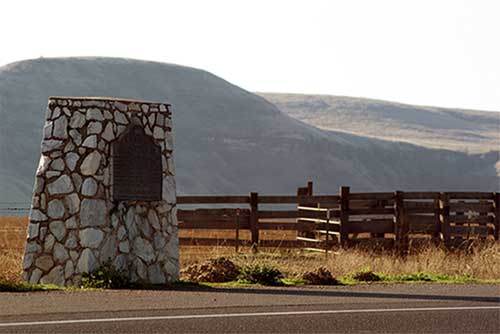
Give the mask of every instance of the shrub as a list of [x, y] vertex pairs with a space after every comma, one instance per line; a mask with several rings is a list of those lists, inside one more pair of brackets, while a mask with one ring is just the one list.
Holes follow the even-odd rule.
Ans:
[[235, 280], [239, 274], [239, 267], [235, 265], [232, 261], [223, 257], [220, 257], [215, 259], [211, 259], [201, 264], [194, 264], [189, 266], [181, 272], [186, 278], [186, 279], [193, 282], [227, 282]]
[[282, 284], [281, 280], [283, 276], [281, 272], [278, 268], [270, 266], [257, 264], [255, 265], [248, 265], [241, 268], [240, 273], [238, 279], [243, 282], [253, 283], [265, 285], [280, 285]]
[[322, 266], [314, 270], [306, 272], [302, 275], [302, 279], [306, 281], [308, 284], [317, 285], [336, 285], [340, 283], [334, 278], [332, 274], [326, 267]]
[[119, 289], [130, 288], [132, 284], [131, 283], [129, 277], [122, 271], [117, 270], [109, 261], [97, 269], [89, 273], [83, 273], [80, 284], [82, 288], [92, 288], [115, 289]]

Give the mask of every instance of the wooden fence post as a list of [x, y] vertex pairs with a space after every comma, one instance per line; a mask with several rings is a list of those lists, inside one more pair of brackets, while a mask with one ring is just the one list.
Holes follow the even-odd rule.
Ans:
[[434, 214], [435, 224], [434, 231], [432, 237], [433, 241], [436, 245], [436, 246], [440, 243], [441, 225], [441, 220], [440, 215], [441, 211], [440, 206], [440, 199], [439, 195], [438, 198], [433, 200], [434, 205], [435, 209]]
[[254, 192], [250, 192], [250, 210], [251, 208], [250, 217], [251, 239], [254, 247], [258, 245], [259, 241], [258, 218], [259, 220], [258, 213], [258, 193]]
[[[326, 226], [325, 245], [325, 258], [328, 258], [329, 238], [329, 231], [330, 231], [329, 227], [330, 223], [330, 210], [331, 209], [327, 208], [326, 215]], [[319, 203], [318, 206], [319, 208]]]
[[393, 219], [394, 223], [395, 244], [395, 248], [399, 250], [400, 248], [400, 216], [399, 211], [402, 204], [401, 203], [401, 196], [398, 191], [394, 191], [394, 202], [393, 206], [394, 210], [394, 215]]
[[350, 187], [345, 186], [341, 186], [339, 190], [340, 202], [340, 243], [342, 247], [346, 247], [348, 242], [347, 226], [349, 222], [349, 201]]
[[401, 256], [405, 256], [408, 254], [409, 242], [408, 237], [409, 231], [409, 227], [408, 220], [405, 216], [404, 203], [404, 196], [402, 191], [396, 191], [394, 194], [394, 217], [396, 240], [396, 248], [400, 255]]
[[[309, 180], [306, 186], [307, 187], [301, 187], [297, 188], [297, 196], [312, 196], [313, 194], [313, 182]], [[297, 234], [299, 237], [303, 237], [311, 239], [316, 239], [316, 233], [313, 231], [304, 232], [302, 231], [298, 231]], [[310, 204], [297, 203], [298, 206], [307, 206]], [[296, 221], [300, 223], [300, 219]]]
[[240, 218], [240, 209], [238, 208], [236, 209], [235, 228], [236, 228], [235, 233], [235, 252], [238, 253], [239, 251], [239, 246], [240, 240], [239, 240]]
[[449, 199], [449, 195], [446, 193], [441, 193], [440, 196], [440, 209], [441, 213], [440, 217], [441, 223], [441, 229], [443, 236], [443, 240], [446, 247], [450, 246], [451, 237], [450, 234], [450, 229], [449, 216], [450, 212]]
[[499, 241], [500, 231], [500, 193], [496, 192], [494, 194], [494, 219], [495, 231], [494, 236], [495, 240]]
[[313, 183], [312, 181], [308, 181], [307, 186], [307, 194], [308, 196], [312, 196], [313, 194]]

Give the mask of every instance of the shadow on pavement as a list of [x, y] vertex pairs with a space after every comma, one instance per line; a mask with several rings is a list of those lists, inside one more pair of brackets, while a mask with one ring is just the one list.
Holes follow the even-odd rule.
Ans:
[[191, 287], [176, 287], [172, 290], [183, 291], [199, 291], [227, 293], [248, 294], [282, 295], [293, 296], [306, 296], [329, 297], [369, 298], [396, 299], [421, 300], [463, 301], [484, 302], [495, 303], [500, 304], [500, 297], [490, 296], [471, 296], [428, 294], [389, 293], [383, 292], [367, 292], [345, 291], [323, 290], [304, 289], [292, 287], [284, 288], [249, 288], [227, 287], [222, 288], [216, 287], [190, 286]]

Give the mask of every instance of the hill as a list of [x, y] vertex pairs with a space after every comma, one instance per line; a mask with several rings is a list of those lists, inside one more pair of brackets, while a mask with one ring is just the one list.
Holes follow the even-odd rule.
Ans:
[[41, 133], [48, 96], [112, 96], [125, 98], [164, 101], [171, 102], [173, 109], [175, 160], [179, 194], [228, 194], [255, 191], [270, 193], [290, 193], [309, 179], [313, 179], [319, 192], [336, 192], [339, 185], [351, 185], [354, 191], [367, 190], [423, 189], [434, 190], [498, 190], [498, 177], [494, 166], [498, 159], [498, 152], [474, 155], [446, 150], [436, 150], [399, 142], [392, 142], [345, 133], [319, 129], [290, 117], [261, 97], [237, 87], [206, 71], [171, 64], [114, 58], [43, 58], [13, 63], [0, 68], [0, 202], [30, 202], [33, 180], [40, 153]]
[[402, 141], [432, 148], [442, 148], [466, 152], [484, 152], [500, 149], [500, 112], [493, 112], [442, 108], [410, 105], [387, 101], [339, 96], [295, 94], [258, 93], [275, 105], [286, 114], [307, 123], [323, 129], [345, 132], [370, 137], [395, 141]]

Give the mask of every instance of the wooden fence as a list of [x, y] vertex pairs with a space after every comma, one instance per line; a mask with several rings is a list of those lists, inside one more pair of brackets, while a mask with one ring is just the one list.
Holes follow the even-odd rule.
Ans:
[[[337, 245], [347, 247], [362, 242], [374, 243], [383, 247], [395, 247], [405, 254], [414, 240], [424, 238], [443, 243], [449, 247], [457, 247], [462, 244], [478, 239], [492, 239], [499, 240], [500, 224], [500, 214], [499, 193], [483, 192], [393, 192], [351, 193], [349, 187], [341, 187], [337, 195], [312, 195], [312, 181], [306, 186], [297, 190], [297, 196], [273, 196], [251, 193], [247, 196], [179, 196], [177, 200], [180, 207], [212, 204], [229, 206], [222, 208], [210, 208], [178, 209], [179, 229], [234, 230], [234, 238], [216, 238], [184, 237], [179, 241], [184, 245], [213, 245], [220, 244], [236, 246], [254, 244], [263, 247], [298, 247], [322, 249], [326, 250]], [[260, 238], [260, 232], [265, 230], [296, 231], [296, 238], [288, 240], [265, 240]], [[252, 238], [245, 240], [239, 239], [240, 230], [249, 230]], [[268, 207], [288, 205], [288, 210], [272, 210]]]

